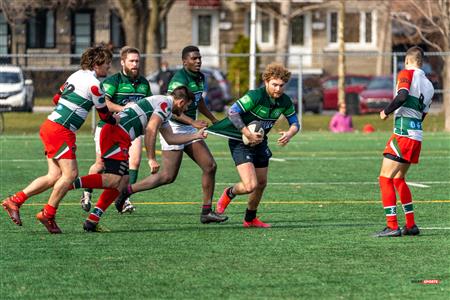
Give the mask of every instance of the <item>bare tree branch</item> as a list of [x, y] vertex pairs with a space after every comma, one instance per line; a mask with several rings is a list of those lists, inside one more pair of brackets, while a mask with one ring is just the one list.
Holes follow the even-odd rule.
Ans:
[[432, 46], [439, 51], [443, 51], [443, 49], [437, 44], [431, 41], [427, 38], [425, 36], [422, 31], [422, 27], [421, 29], [417, 24], [412, 23], [401, 18], [395, 17], [394, 17], [396, 21], [397, 21], [402, 24], [411, 28], [415, 29], [416, 33], [418, 34], [420, 38], [428, 44]]

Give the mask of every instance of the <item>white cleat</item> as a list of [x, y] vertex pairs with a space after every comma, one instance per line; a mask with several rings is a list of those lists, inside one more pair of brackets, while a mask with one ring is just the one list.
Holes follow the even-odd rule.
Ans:
[[89, 212], [91, 208], [91, 203], [92, 193], [85, 191], [84, 190], [80, 200], [81, 207], [84, 211]]

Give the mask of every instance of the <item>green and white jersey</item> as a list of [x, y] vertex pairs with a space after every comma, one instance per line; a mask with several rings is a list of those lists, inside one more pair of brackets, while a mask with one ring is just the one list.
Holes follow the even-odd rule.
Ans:
[[168, 123], [172, 115], [173, 100], [172, 96], [157, 95], [154, 96], [143, 98], [119, 113], [120, 121], [119, 126], [127, 132], [132, 140], [145, 133], [145, 129], [153, 113], [155, 113], [161, 118], [163, 122], [162, 126], [169, 126]]
[[[134, 80], [127, 76], [121, 71], [111, 76], [106, 78], [102, 83], [105, 93], [112, 102], [121, 106], [125, 106], [128, 102], [136, 102], [142, 98], [152, 96], [152, 93], [147, 79], [142, 76], [139, 76]], [[104, 121], [100, 120], [98, 124], [99, 127], [102, 127], [105, 123]]]
[[[190, 72], [190, 71], [183, 68], [175, 73], [170, 82], [168, 86], [168, 93], [172, 92], [176, 88], [180, 86], [185, 86], [195, 95], [195, 99], [188, 107], [187, 111], [183, 113], [194, 120], [198, 117], [197, 116], [198, 103], [202, 98], [202, 94], [205, 90], [205, 77], [201, 72], [197, 73]], [[176, 123], [183, 124], [175, 120], [170, 120]]]
[[95, 72], [90, 70], [80, 70], [70, 75], [65, 83], [64, 88], [59, 101], [53, 112], [48, 117], [48, 119], [62, 125], [74, 132], [80, 128], [86, 119], [89, 112], [94, 105], [98, 109], [106, 106], [103, 90], [99, 81], [95, 76]]
[[260, 121], [266, 136], [280, 116], [283, 115], [288, 118], [296, 113], [293, 103], [290, 97], [285, 94], [276, 99], [270, 97], [267, 92], [265, 86], [254, 90], [248, 91], [246, 95], [236, 101], [236, 103], [240, 108], [242, 112], [240, 115], [246, 125], [253, 121]]
[[415, 68], [403, 70], [398, 74], [397, 83], [397, 92], [402, 89], [408, 90], [408, 95], [405, 103], [395, 111], [394, 116], [395, 116], [394, 133], [398, 135], [405, 136], [414, 140], [422, 141], [423, 132], [422, 129], [422, 123], [423, 113], [427, 113], [431, 104], [434, 91], [432, 84], [425, 75], [424, 71]]

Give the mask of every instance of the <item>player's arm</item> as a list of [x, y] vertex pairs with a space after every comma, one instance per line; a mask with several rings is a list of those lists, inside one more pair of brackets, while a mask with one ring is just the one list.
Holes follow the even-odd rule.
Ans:
[[211, 112], [207, 107], [205, 103], [204, 98], [202, 97], [198, 104], [198, 111], [201, 113], [213, 123], [213, 124], [217, 122], [218, 120]]
[[183, 113], [178, 116], [174, 115], [172, 117], [173, 119], [181, 122], [192, 126], [197, 129], [200, 129], [208, 126], [207, 122], [203, 120], [194, 120]]
[[161, 118], [157, 113], [153, 113], [151, 116], [146, 128], [144, 138], [144, 142], [147, 154], [148, 161], [151, 172], [151, 174], [157, 173], [159, 169], [160, 165], [156, 160], [155, 148], [156, 140], [157, 133], [162, 123], [163, 122]]
[[114, 112], [118, 112], [122, 111], [125, 107], [126, 106], [122, 106], [113, 102], [111, 98], [107, 95], [105, 95], [105, 102], [109, 110], [109, 111]]
[[200, 130], [193, 134], [185, 135], [187, 134], [176, 134], [172, 132], [171, 126], [166, 125], [168, 126], [161, 126], [159, 130], [164, 138], [168, 144], [173, 145], [185, 144], [194, 140], [201, 139], [206, 139], [207, 137], [207, 133], [205, 132], [205, 128], [201, 128]]
[[109, 110], [105, 102], [104, 94], [102, 89], [97, 85], [95, 84], [90, 87], [91, 98], [98, 113], [101, 120], [109, 124], [115, 125], [119, 123], [120, 119], [119, 115], [115, 114], [114, 114], [110, 111]]
[[246, 136], [249, 141], [250, 146], [251, 145], [255, 145], [263, 141], [263, 136], [259, 133], [254, 133], [249, 130], [245, 124], [242, 119], [241, 114], [244, 113], [244, 108], [236, 102], [229, 108], [228, 113], [228, 117], [233, 125], [244, 135]]
[[280, 134], [281, 136], [277, 141], [279, 145], [284, 146], [289, 142], [291, 138], [297, 134], [300, 130], [300, 126], [298, 118], [294, 109], [294, 113], [286, 117], [287, 120], [289, 124], [289, 129], [286, 131], [281, 131]]
[[397, 94], [393, 101], [385, 108], [380, 113], [380, 118], [384, 120], [385, 119], [387, 118], [389, 114], [390, 114], [403, 105], [406, 101], [409, 94], [409, 91], [405, 89], [400, 89], [397, 93]]
[[56, 105], [57, 105], [64, 90], [66, 85], [68, 84], [66, 83], [64, 83], [64, 84], [60, 86], [57, 93], [53, 96], [52, 100], [55, 106]]

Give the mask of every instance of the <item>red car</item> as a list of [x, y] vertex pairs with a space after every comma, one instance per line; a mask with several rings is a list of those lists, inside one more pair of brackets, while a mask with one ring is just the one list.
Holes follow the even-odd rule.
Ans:
[[393, 76], [381, 76], [379, 77], [374, 77], [368, 84], [365, 90], [360, 93], [359, 98], [359, 113], [363, 114], [370, 113], [378, 113], [388, 105], [392, 101], [394, 96], [393, 87]]
[[[331, 76], [326, 78], [322, 81], [323, 93], [323, 109], [330, 110], [337, 110], [338, 96], [338, 76]], [[345, 91], [346, 95], [351, 94], [358, 94], [363, 91], [370, 80], [372, 76], [362, 75], [345, 75]]]

